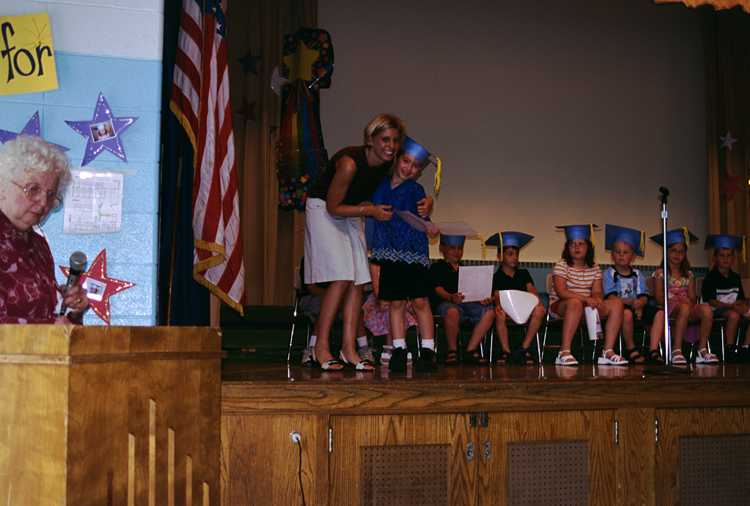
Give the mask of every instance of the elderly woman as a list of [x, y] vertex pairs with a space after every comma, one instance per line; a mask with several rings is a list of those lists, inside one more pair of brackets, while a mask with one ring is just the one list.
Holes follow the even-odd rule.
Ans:
[[[363, 286], [371, 281], [361, 217], [371, 216], [379, 221], [389, 220], [395, 210], [383, 205], [366, 206], [361, 203], [370, 197], [391, 169], [402, 140], [406, 133], [406, 128], [400, 119], [391, 115], [381, 114], [369, 122], [364, 131], [364, 145], [344, 148], [332, 157], [308, 193], [306, 205], [305, 256], [305, 284], [329, 282], [321, 302], [321, 307], [317, 322], [319, 331], [312, 356], [324, 370], [338, 370], [348, 363], [358, 370], [371, 371], [375, 365], [368, 360], [362, 360], [355, 351], [356, 333], [361, 314]], [[339, 359], [334, 358], [329, 347], [329, 335], [339, 306], [343, 313], [343, 339]], [[432, 208], [432, 199], [428, 197], [418, 202], [420, 212], [424, 217]]]
[[[63, 294], [64, 286], [56, 283], [54, 261], [45, 235], [39, 226], [51, 210], [62, 204], [62, 192], [71, 179], [68, 159], [60, 150], [37, 137], [20, 135], [15, 140], [4, 143], [0, 151], [0, 323], [52, 323], [59, 324], [82, 323], [82, 315], [88, 304], [85, 290], [77, 286]], [[61, 302], [69, 309], [67, 316], [58, 316]]]

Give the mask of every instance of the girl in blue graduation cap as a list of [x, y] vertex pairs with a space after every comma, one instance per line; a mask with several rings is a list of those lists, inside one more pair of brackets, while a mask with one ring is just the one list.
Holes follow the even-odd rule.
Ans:
[[516, 352], [516, 357], [520, 364], [529, 365], [534, 363], [529, 348], [535, 335], [540, 327], [546, 312], [528, 270], [518, 268], [520, 250], [532, 240], [533, 236], [520, 232], [508, 231], [495, 234], [487, 239], [486, 245], [498, 247], [497, 257], [502, 263], [493, 276], [492, 290], [496, 316], [495, 321], [495, 326], [502, 349], [501, 353], [496, 362], [497, 365], [510, 365], [511, 357], [506, 320], [507, 316], [501, 306], [499, 292], [503, 290], [517, 290], [533, 294], [538, 299], [538, 305], [532, 310], [524, 338], [521, 346]]
[[[713, 321], [713, 316], [710, 306], [703, 304], [698, 304], [695, 289], [695, 278], [686, 255], [689, 244], [699, 239], [684, 227], [668, 231], [666, 235], [668, 292], [668, 314], [675, 319], [672, 332], [672, 364], [687, 364], [682, 351], [683, 340], [699, 343], [699, 351], [696, 357], [696, 363], [717, 363], [719, 359], [713, 354], [708, 352], [707, 345]], [[654, 295], [657, 305], [664, 308], [664, 262], [654, 273]], [[695, 337], [695, 327], [687, 328], [690, 317], [700, 319], [700, 331]], [[664, 248], [664, 238], [662, 234], [651, 236], [652, 240]]]
[[379, 265], [380, 269], [377, 298], [389, 301], [389, 320], [394, 346], [388, 368], [394, 371], [406, 371], [407, 362], [406, 339], [404, 322], [407, 300], [416, 314], [422, 343], [417, 364], [417, 371], [434, 371], [436, 367], [433, 318], [429, 302], [431, 287], [429, 273], [429, 248], [428, 237], [437, 237], [439, 230], [433, 226], [424, 227], [424, 222], [418, 222], [417, 202], [425, 198], [424, 188], [414, 179], [428, 162], [430, 153], [407, 135], [396, 158], [393, 173], [384, 179], [372, 196], [372, 204], [388, 207], [394, 214], [389, 220], [375, 221], [373, 229], [371, 261]]
[[549, 296], [550, 304], [549, 309], [551, 316], [564, 318], [562, 330], [562, 344], [556, 361], [556, 365], [578, 365], [577, 361], [570, 352], [572, 340], [587, 306], [596, 309], [601, 317], [606, 317], [604, 350], [598, 360], [599, 365], [626, 365], [627, 360], [614, 353], [613, 348], [621, 326], [623, 315], [623, 303], [616, 299], [604, 299], [601, 268], [594, 262], [593, 228], [597, 225], [589, 224], [557, 227], [565, 230], [566, 238], [561, 261], [555, 264], [553, 271], [553, 288]]

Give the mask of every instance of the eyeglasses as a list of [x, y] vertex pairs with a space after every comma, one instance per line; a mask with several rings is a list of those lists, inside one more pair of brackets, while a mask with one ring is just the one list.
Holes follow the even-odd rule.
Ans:
[[40, 201], [44, 198], [46, 198], [46, 203], [53, 209], [61, 205], [63, 201], [63, 196], [59, 193], [46, 190], [35, 183], [29, 183], [24, 186], [22, 186], [12, 180], [11, 182], [23, 191], [28, 200], [35, 203]]

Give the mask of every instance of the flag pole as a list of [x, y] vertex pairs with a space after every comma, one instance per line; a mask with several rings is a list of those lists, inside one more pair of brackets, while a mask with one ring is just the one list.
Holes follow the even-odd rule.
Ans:
[[172, 326], [172, 321], [173, 292], [175, 269], [176, 245], [180, 204], [181, 184], [182, 172], [184, 157], [185, 132], [183, 128], [180, 128], [180, 132], [177, 173], [176, 178], [175, 201], [172, 227], [170, 259], [170, 267], [168, 289], [167, 312], [167, 326]]

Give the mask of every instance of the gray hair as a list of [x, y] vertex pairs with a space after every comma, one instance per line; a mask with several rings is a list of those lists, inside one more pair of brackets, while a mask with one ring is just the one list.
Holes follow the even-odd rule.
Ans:
[[0, 150], [0, 181], [5, 188], [16, 176], [21, 171], [30, 170], [42, 173], [53, 173], [57, 175], [58, 181], [58, 192], [63, 193], [71, 180], [70, 163], [68, 158], [60, 149], [36, 136], [18, 135], [16, 139], [4, 143]]

